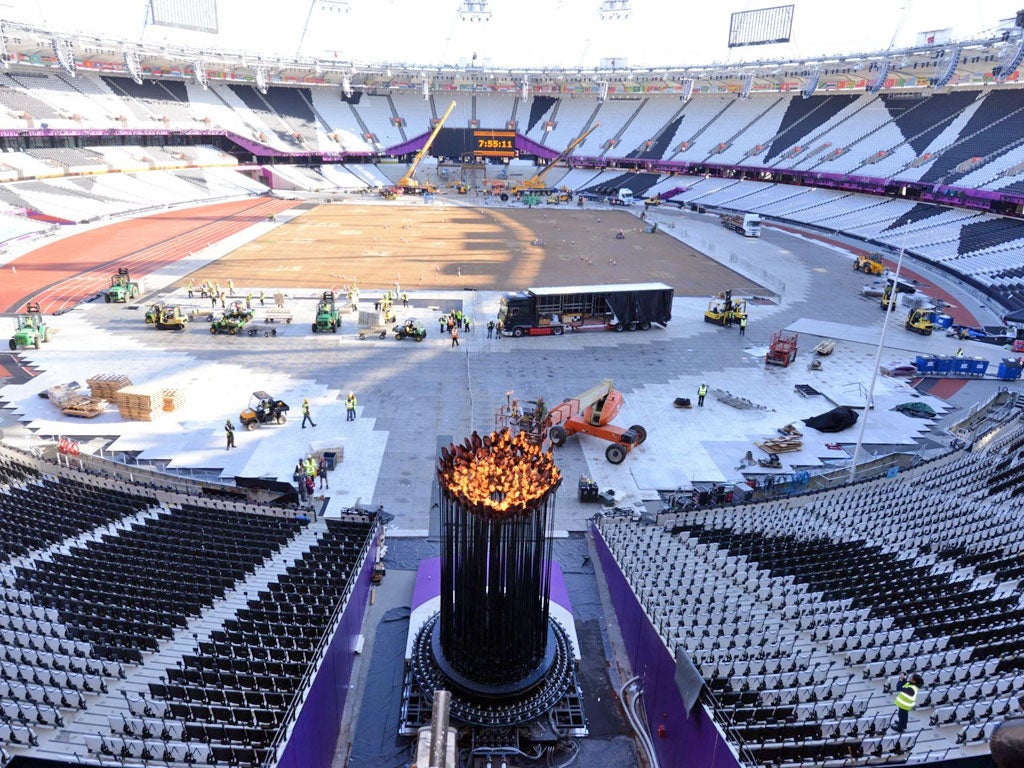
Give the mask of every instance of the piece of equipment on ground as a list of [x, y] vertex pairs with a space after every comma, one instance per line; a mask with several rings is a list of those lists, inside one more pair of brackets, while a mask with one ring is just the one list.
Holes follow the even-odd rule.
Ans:
[[240, 412], [239, 417], [240, 422], [247, 430], [252, 431], [262, 424], [274, 423], [281, 424], [286, 423], [289, 406], [281, 400], [275, 398], [264, 391], [257, 391], [252, 394], [248, 407]]
[[798, 349], [797, 343], [799, 334], [779, 331], [772, 335], [770, 346], [765, 358], [766, 365], [772, 365], [786, 367], [795, 360]]
[[336, 333], [341, 324], [341, 311], [336, 307], [334, 291], [324, 291], [318, 304], [316, 312], [316, 318], [312, 325], [312, 333], [327, 332]]
[[53, 331], [47, 324], [40, 310], [40, 305], [34, 301], [27, 304], [25, 312], [15, 317], [15, 332], [9, 342], [9, 347], [12, 351], [22, 348], [32, 347], [37, 349], [41, 348], [41, 343], [51, 341]]
[[704, 321], [722, 326], [729, 326], [747, 317], [747, 305], [745, 299], [732, 299], [732, 290], [726, 290], [725, 292], [710, 300], [708, 307], [704, 314]]
[[106, 303], [124, 303], [139, 296], [140, 291], [138, 283], [131, 280], [129, 269], [125, 267], [120, 267], [116, 275], [112, 276], [110, 282], [110, 286], [107, 290], [105, 296]]

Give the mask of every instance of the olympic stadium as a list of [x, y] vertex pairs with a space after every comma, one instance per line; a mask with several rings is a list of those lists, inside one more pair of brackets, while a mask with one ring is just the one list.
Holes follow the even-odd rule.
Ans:
[[[523, 67], [494, 63], [484, 50], [432, 65], [353, 61], [323, 42], [361, 16], [359, 0], [317, 0], [284, 21], [292, 54], [248, 49], [219, 35], [236, 20], [230, 1], [149, 0], [142, 35], [91, 32], [25, 7], [0, 12], [0, 304], [10, 341], [0, 360], [0, 764], [329, 768], [593, 766], [1011, 766], [1024, 706], [1021, 498], [1024, 217], [1024, 13], [978, 5], [976, 28], [947, 30], [938, 16], [881, 49], [789, 55], [806, 4], [728, 9], [729, 61], [653, 67], [591, 53], [594, 64], [544, 66], [527, 43], [512, 51]], [[591, 2], [595, 32], [565, 30], [567, 48], [611, 38], [642, 0]], [[498, 18], [497, 2], [462, 3], [431, 13], [467, 40]]]

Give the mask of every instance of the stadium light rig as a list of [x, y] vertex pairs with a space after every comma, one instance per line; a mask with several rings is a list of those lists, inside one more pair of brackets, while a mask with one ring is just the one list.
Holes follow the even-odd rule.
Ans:
[[465, 0], [460, 6], [458, 12], [462, 21], [477, 22], [485, 22], [490, 21], [492, 14], [489, 7], [489, 0]]
[[260, 94], [266, 95], [267, 91], [267, 77], [265, 68], [261, 67], [256, 67], [254, 70], [255, 83], [257, 89]]
[[521, 99], [525, 101], [529, 98], [529, 80], [528, 76], [524, 74], [521, 83], [520, 87]]
[[353, 92], [349, 75], [342, 75], [341, 87], [343, 95], [347, 99], [352, 97]]
[[624, 20], [629, 18], [631, 14], [631, 0], [602, 0], [599, 7], [599, 13], [602, 21], [607, 21]]
[[58, 63], [62, 70], [71, 77], [76, 77], [75, 62], [71, 42], [58, 36], [51, 37], [51, 48]]
[[424, 100], [429, 100], [430, 96], [429, 86], [429, 82], [426, 74], [423, 74], [422, 79], [422, 93]]
[[6, 37], [3, 33], [2, 27], [0, 27], [0, 60], [5, 70], [9, 68], [9, 63], [8, 52], [6, 42]]
[[194, 80], [204, 90], [208, 90], [208, 81], [205, 66], [201, 60], [195, 60], [192, 65]]
[[132, 50], [125, 48], [122, 53], [125, 67], [133, 81], [138, 85], [142, 85], [143, 81], [139, 56], [137, 51]]

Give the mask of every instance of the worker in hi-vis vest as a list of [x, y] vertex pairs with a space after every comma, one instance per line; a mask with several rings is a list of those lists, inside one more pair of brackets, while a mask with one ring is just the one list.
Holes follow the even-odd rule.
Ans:
[[905, 675], [900, 675], [897, 687], [897, 693], [894, 703], [897, 709], [897, 721], [896, 730], [902, 732], [906, 730], [908, 724], [909, 714], [916, 706], [918, 692], [923, 683], [923, 678], [918, 674], [914, 673], [907, 679]]

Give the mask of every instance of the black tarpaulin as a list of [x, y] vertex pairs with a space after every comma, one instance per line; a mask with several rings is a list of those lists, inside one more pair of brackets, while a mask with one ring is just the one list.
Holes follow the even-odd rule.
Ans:
[[844, 406], [839, 406], [823, 414], [803, 420], [804, 425], [823, 433], [834, 433], [843, 431], [856, 423], [858, 419], [858, 414], [854, 409]]
[[647, 321], [664, 325], [668, 323], [671, 318], [673, 292], [671, 288], [664, 290], [629, 291], [609, 293], [606, 299], [608, 304], [618, 321], [624, 324], [635, 322]]

